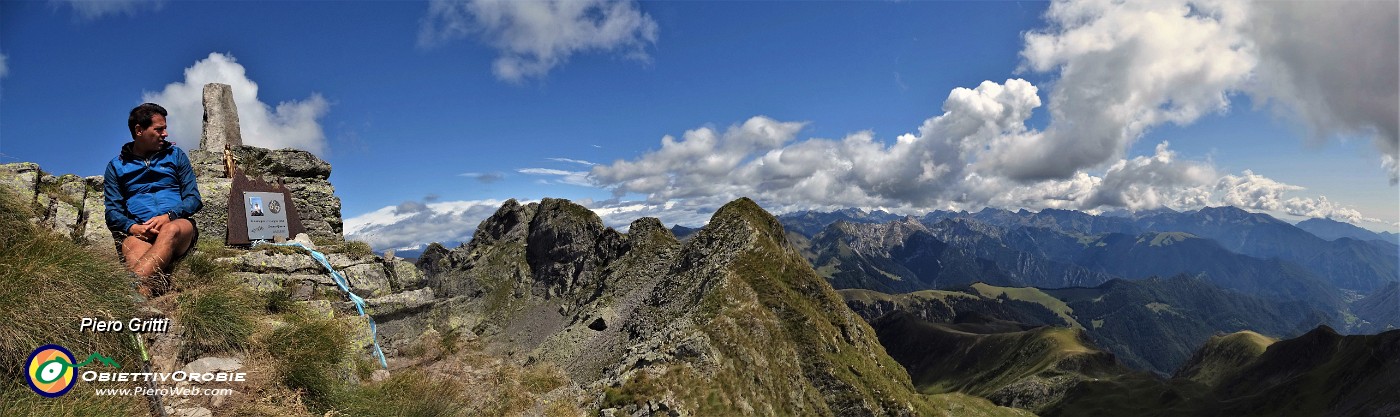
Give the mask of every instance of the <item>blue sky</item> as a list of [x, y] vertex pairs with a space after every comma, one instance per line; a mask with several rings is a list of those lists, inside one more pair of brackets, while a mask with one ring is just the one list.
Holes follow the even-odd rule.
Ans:
[[312, 150], [331, 163], [349, 234], [381, 249], [463, 239], [503, 200], [565, 197], [588, 205], [617, 227], [645, 214], [695, 226], [720, 204], [747, 195], [774, 212], [855, 206], [918, 214], [934, 209], [1022, 208], [1133, 209], [1231, 204], [1293, 220], [1326, 215], [1376, 230], [1396, 230], [1400, 207], [1396, 186], [1397, 6], [1394, 2], [1330, 4], [1173, 2], [1121, 5], [1092, 2], [575, 2], [0, 2], [0, 162], [32, 161], [50, 172], [96, 175], [129, 137], [123, 130], [127, 110], [149, 99], [171, 108], [172, 140], [190, 149], [198, 145], [198, 87], [212, 81], [234, 84], [247, 143]]

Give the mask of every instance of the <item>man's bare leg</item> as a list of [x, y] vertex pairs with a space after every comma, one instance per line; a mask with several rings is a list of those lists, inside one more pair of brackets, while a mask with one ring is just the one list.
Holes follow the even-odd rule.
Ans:
[[149, 298], [153, 295], [151, 289], [146, 281], [150, 274], [148, 271], [144, 271], [139, 268], [141, 260], [152, 247], [152, 243], [135, 236], [127, 236], [122, 242], [121, 247], [122, 253], [126, 263], [127, 269], [137, 276], [141, 280], [138, 284], [137, 290], [144, 297]]
[[[124, 244], [124, 251], [127, 255], [129, 269], [144, 280], [148, 280], [166, 271], [173, 259], [188, 250], [194, 237], [193, 224], [187, 219], [177, 219], [162, 226], [156, 235], [153, 243], [149, 243], [138, 238], [128, 237]], [[127, 249], [127, 243], [132, 243], [132, 249]], [[151, 290], [147, 288], [143, 295]]]

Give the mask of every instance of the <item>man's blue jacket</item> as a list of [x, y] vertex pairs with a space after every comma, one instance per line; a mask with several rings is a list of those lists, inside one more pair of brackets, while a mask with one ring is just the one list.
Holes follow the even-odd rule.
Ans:
[[122, 147], [120, 155], [110, 161], [104, 175], [104, 201], [106, 222], [109, 229], [120, 234], [127, 234], [131, 226], [162, 214], [169, 214], [171, 219], [188, 218], [201, 209], [202, 203], [191, 163], [184, 151], [170, 143], [146, 158], [139, 158], [131, 153], [132, 143], [128, 143]]

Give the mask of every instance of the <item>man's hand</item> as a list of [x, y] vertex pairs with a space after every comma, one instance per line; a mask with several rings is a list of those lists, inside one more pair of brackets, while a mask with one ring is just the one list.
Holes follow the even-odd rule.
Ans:
[[151, 227], [145, 223], [139, 223], [141, 224], [136, 224], [130, 227], [128, 231], [129, 235], [134, 236], [142, 240], [151, 241], [156, 237], [158, 231]]
[[163, 214], [152, 218], [143, 223], [143, 224], [148, 226], [155, 233], [159, 233], [161, 227], [170, 222], [172, 220], [168, 214]]

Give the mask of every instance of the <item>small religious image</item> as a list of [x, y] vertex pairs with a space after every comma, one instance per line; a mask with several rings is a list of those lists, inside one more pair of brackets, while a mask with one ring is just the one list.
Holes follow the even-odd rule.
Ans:
[[264, 216], [262, 205], [262, 197], [250, 197], [249, 200], [250, 213], [249, 211], [250, 216]]

